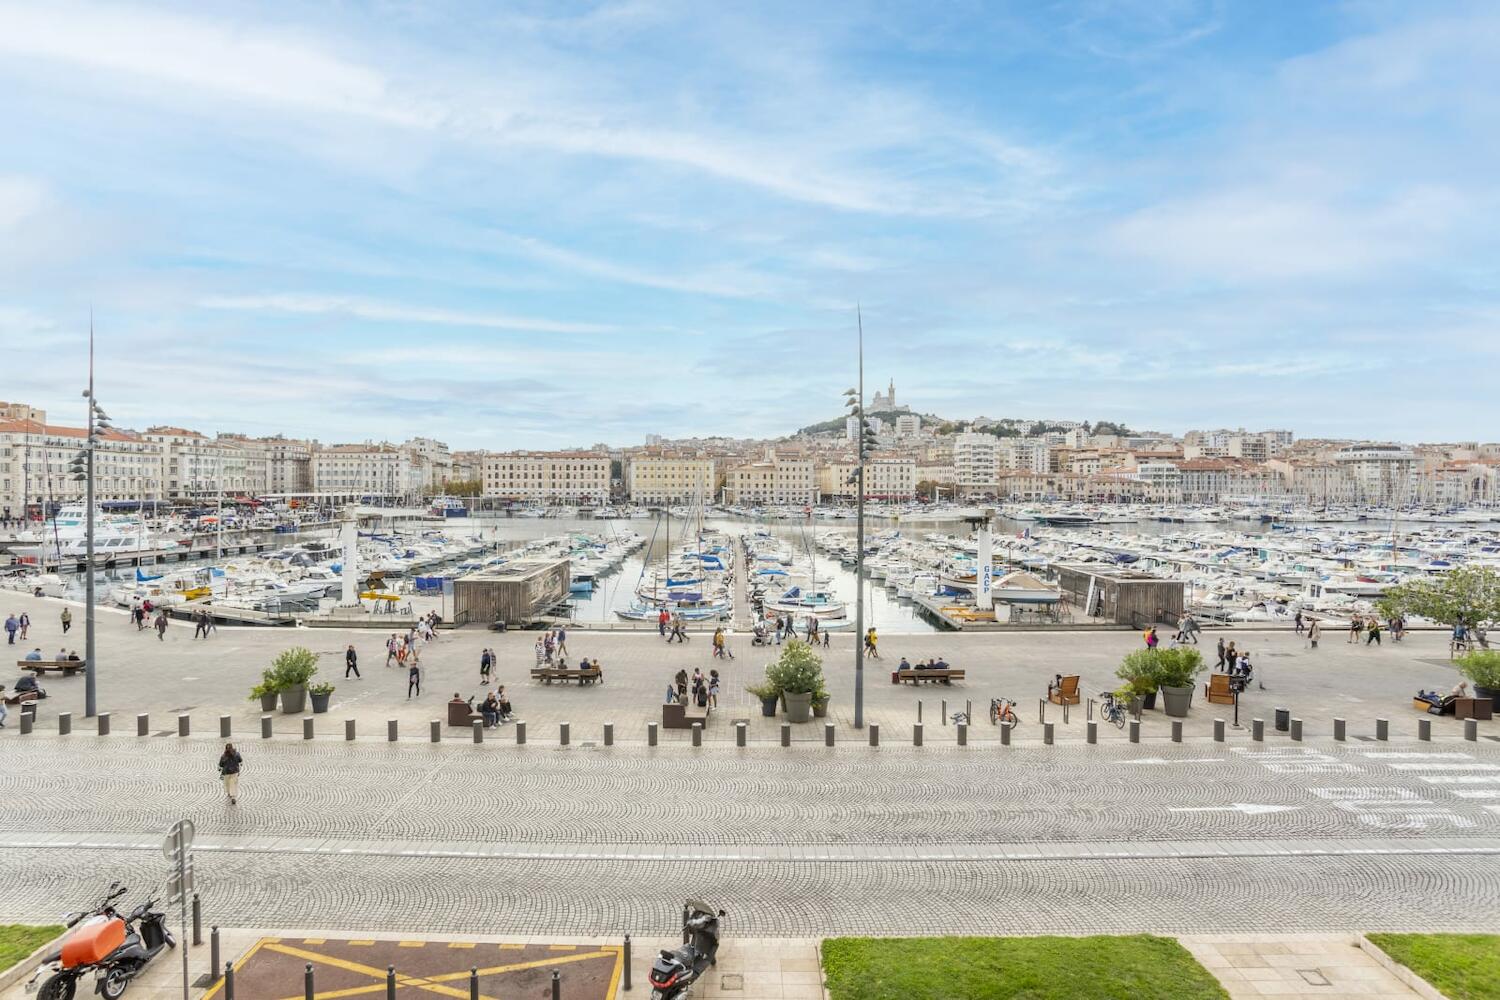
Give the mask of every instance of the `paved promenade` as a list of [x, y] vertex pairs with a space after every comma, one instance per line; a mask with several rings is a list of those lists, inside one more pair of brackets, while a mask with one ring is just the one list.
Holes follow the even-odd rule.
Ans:
[[[174, 621], [163, 643], [150, 631], [137, 633], [123, 613], [103, 612], [99, 624], [99, 707], [114, 714], [116, 728], [133, 725], [135, 713], [150, 712], [155, 729], [172, 728], [176, 713], [191, 713], [199, 732], [229, 713], [239, 734], [259, 730], [259, 706], [247, 700], [248, 691], [278, 651], [303, 644], [323, 655], [319, 676], [337, 684], [330, 712], [318, 725], [331, 732], [347, 718], [358, 719], [367, 735], [394, 718], [409, 735], [424, 733], [427, 721], [444, 716], [444, 703], [456, 692], [484, 697], [477, 666], [480, 650], [489, 645], [500, 655], [496, 676], [536, 739], [568, 720], [581, 738], [597, 739], [604, 722], [613, 722], [621, 742], [644, 740], [646, 722], [659, 719], [664, 691], [678, 669], [718, 669], [723, 677], [721, 705], [703, 733], [707, 741], [733, 740], [733, 719], [748, 719], [750, 740], [777, 741], [780, 721], [765, 718], [744, 685], [757, 681], [776, 648], [754, 648], [743, 634], [730, 640], [735, 660], [713, 660], [705, 632], [685, 644], [666, 644], [653, 633], [571, 633], [570, 660], [585, 655], [602, 661], [606, 683], [599, 686], [545, 685], [529, 680], [536, 632], [444, 631], [422, 654], [425, 682], [420, 698], [407, 698], [406, 670], [385, 666], [384, 633], [368, 630], [223, 628], [207, 640], [193, 640], [191, 627]], [[998, 741], [998, 731], [986, 723], [989, 698], [1002, 695], [1018, 701], [1024, 723], [1014, 735], [1018, 741], [1039, 740], [1038, 703], [1054, 673], [1079, 673], [1085, 697], [1118, 686], [1113, 671], [1124, 654], [1139, 645], [1139, 635], [1126, 632], [1046, 633], [889, 635], [881, 641], [882, 659], [866, 665], [866, 720], [881, 725], [888, 739], [908, 739], [920, 704], [930, 738], [944, 738], [942, 699], [951, 715], [972, 699], [976, 720], [971, 740]], [[1252, 651], [1263, 688], [1252, 688], [1241, 700], [1242, 723], [1284, 706], [1304, 721], [1309, 737], [1330, 734], [1333, 717], [1348, 719], [1350, 736], [1372, 733], [1376, 717], [1391, 718], [1393, 735], [1414, 734], [1418, 717], [1409, 704], [1417, 688], [1447, 690], [1459, 679], [1448, 661], [1445, 635], [1428, 631], [1384, 647], [1350, 646], [1341, 635], [1327, 634], [1319, 651], [1287, 632], [1234, 631], [1228, 637]], [[853, 636], [835, 636], [824, 660], [831, 692], [830, 721], [853, 738]], [[61, 643], [82, 647], [81, 625], [63, 640], [58, 623], [61, 602], [6, 593], [2, 612], [28, 610], [35, 624], [29, 644], [50, 657]], [[892, 686], [889, 673], [903, 654], [915, 659], [938, 655], [969, 672], [965, 682], [952, 685]], [[77, 728], [83, 726], [83, 679], [51, 676], [44, 683], [52, 697], [43, 703], [38, 729], [56, 729], [56, 712], [71, 711]], [[1232, 717], [1231, 707], [1206, 705], [1200, 688], [1185, 728], [1189, 736], [1209, 734], [1214, 717]], [[1061, 741], [1083, 739], [1085, 709], [1072, 709], [1064, 726], [1060, 709], [1047, 709]], [[1147, 739], [1167, 736], [1170, 722], [1157, 710], [1144, 714], [1143, 733]], [[363, 677], [343, 679], [343, 650], [351, 641], [358, 650]], [[1437, 738], [1462, 732], [1452, 718], [1431, 718]], [[822, 725], [797, 726], [793, 739], [822, 741]], [[301, 733], [300, 717], [276, 716], [277, 732]], [[1100, 740], [1124, 740], [1124, 733], [1105, 725]], [[1206, 633], [1203, 649], [1211, 664], [1216, 633]], [[663, 732], [663, 741], [688, 740], [686, 731]], [[1495, 723], [1482, 723], [1482, 733], [1500, 732]], [[1, 677], [19, 674], [9, 663]], [[25, 648], [7, 647], [19, 659]]]
[[160, 832], [180, 814], [197, 823], [199, 876], [209, 919], [230, 925], [529, 934], [668, 935], [686, 895], [725, 901], [741, 935], [809, 937], [827, 933], [1318, 932], [1402, 928], [1495, 930], [1500, 924], [1500, 750], [1494, 743], [1217, 746], [1213, 744], [990, 747], [614, 748], [247, 741], [240, 806], [228, 807], [214, 778], [217, 740], [35, 735], [5, 742], [0, 773], [0, 862], [8, 872], [0, 919], [36, 919], [89, 897], [111, 877], [146, 887], [164, 878]]

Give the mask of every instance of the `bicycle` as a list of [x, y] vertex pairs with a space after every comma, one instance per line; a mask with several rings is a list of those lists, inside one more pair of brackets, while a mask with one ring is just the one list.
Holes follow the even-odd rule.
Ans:
[[1104, 721], [1113, 723], [1117, 728], [1123, 729], [1126, 722], [1126, 713], [1124, 705], [1117, 700], [1112, 692], [1102, 692], [1101, 696], [1100, 715]]
[[1003, 697], [998, 698], [992, 698], [990, 702], [989, 715], [992, 724], [1006, 723], [1011, 729], [1020, 725], [1020, 719], [1014, 710], [1016, 702]]
[[949, 719], [956, 725], [967, 725], [969, 720], [967, 713], [961, 711], [952, 714]]

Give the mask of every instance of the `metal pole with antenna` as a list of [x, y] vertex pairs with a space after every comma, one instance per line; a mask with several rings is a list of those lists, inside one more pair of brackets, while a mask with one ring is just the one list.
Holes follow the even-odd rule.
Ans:
[[856, 592], [855, 682], [854, 703], [854, 725], [856, 729], [863, 729], [864, 615], [864, 574], [865, 540], [864, 505], [865, 495], [865, 440], [866, 426], [864, 413], [862, 311], [857, 304], [858, 350], [858, 376], [857, 391], [858, 436], [857, 528]]
[[94, 340], [93, 317], [90, 313], [88, 388], [86, 394], [88, 401], [88, 415], [86, 445], [86, 569], [85, 592], [85, 717], [96, 717], [95, 582], [94, 578], [95, 504], [96, 402], [94, 391]]

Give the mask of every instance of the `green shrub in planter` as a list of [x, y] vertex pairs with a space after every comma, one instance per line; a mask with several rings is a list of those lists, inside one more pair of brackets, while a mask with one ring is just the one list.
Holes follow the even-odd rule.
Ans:
[[1137, 649], [1126, 655], [1116, 671], [1116, 676], [1125, 682], [1117, 694], [1118, 698], [1123, 691], [1126, 698], [1143, 698], [1149, 695], [1154, 695], [1159, 685], [1157, 673], [1158, 652], [1146, 649]]
[[809, 644], [793, 638], [786, 643], [778, 660], [766, 667], [768, 682], [776, 686], [785, 700], [788, 720], [794, 722], [806, 722], [811, 719], [813, 696], [823, 688], [822, 661]]
[[292, 647], [277, 655], [270, 669], [270, 673], [280, 691], [292, 687], [305, 687], [317, 671], [318, 655], [303, 647]]
[[1480, 689], [1493, 691], [1500, 690], [1500, 651], [1490, 650], [1477, 650], [1465, 654], [1456, 661], [1457, 668], [1461, 675], [1470, 681], [1478, 693]]
[[1159, 687], [1168, 687], [1179, 688], [1195, 686], [1198, 677], [1206, 667], [1202, 655], [1196, 648], [1179, 647], [1167, 649], [1156, 649], [1155, 654], [1156, 659], [1155, 676]]
[[761, 700], [763, 716], [768, 717], [775, 717], [781, 693], [779, 688], [768, 680], [760, 684], [747, 686], [746, 691]]

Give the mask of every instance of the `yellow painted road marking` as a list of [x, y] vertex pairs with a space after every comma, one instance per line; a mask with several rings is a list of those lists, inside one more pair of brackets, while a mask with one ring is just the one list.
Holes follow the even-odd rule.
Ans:
[[303, 939], [303, 945], [322, 945], [326, 943], [326, 939], [312, 939]]
[[549, 945], [547, 950], [554, 951], [577, 951], [577, 945]]
[[[272, 944], [267, 946], [270, 950], [300, 958], [304, 960], [370, 976], [379, 980], [379, 984], [369, 989], [363, 990], [356, 988], [354, 993], [346, 991], [338, 991], [314, 995], [325, 1000], [337, 997], [355, 995], [360, 992], [373, 992], [384, 987], [386, 971], [351, 961], [304, 950], [281, 944]], [[462, 1000], [468, 1000], [468, 992], [438, 985], [430, 978], [398, 977], [398, 984], [421, 989]], [[301, 1000], [294, 996], [287, 1000]], [[494, 1000], [485, 996], [482, 1000]]]
[[450, 942], [447, 946], [451, 949], [471, 949], [475, 948], [475, 944], [471, 942]]
[[[277, 939], [258, 939], [235, 965], [237, 971], [265, 945]], [[219, 980], [211, 990], [203, 996], [200, 1000], [211, 1000], [222, 990], [224, 981], [221, 975]]]
[[427, 942], [423, 941], [400, 941], [398, 946], [404, 948], [417, 948], [424, 947]]
[[[481, 977], [531, 969], [563, 965], [601, 957], [611, 956], [616, 953], [609, 951], [595, 951], [576, 954], [565, 957], [549, 958], [501, 966], [479, 969], [478, 973]], [[429, 976], [428, 979], [435, 983], [450, 982], [469, 977], [469, 971], [465, 970], [461, 972]]]
[[353, 946], [373, 946], [374, 942], [373, 940], [351, 940], [344, 942], [348, 945]]
[[502, 950], [523, 950], [526, 946], [522, 944], [515, 944], [505, 943], [498, 946]]

